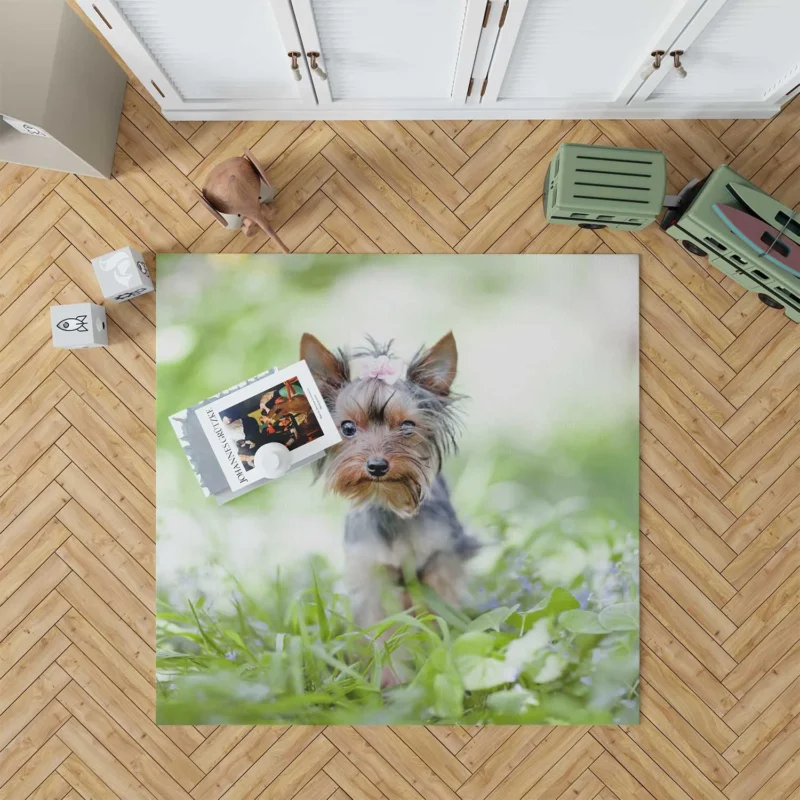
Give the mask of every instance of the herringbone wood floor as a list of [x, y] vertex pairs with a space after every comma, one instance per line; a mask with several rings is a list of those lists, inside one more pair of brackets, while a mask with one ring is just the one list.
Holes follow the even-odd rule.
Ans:
[[[540, 195], [545, 169], [559, 141], [574, 141], [663, 148], [669, 157], [671, 190], [725, 161], [795, 208], [800, 202], [800, 100], [772, 121], [253, 122], [167, 123], [135, 81], [128, 87], [112, 181], [86, 179], [0, 164], [0, 675], [0, 798], [176, 798], [202, 800], [226, 798], [505, 800], [779, 799], [800, 796], [800, 328], [653, 228], [634, 234], [545, 226]], [[641, 377], [642, 725], [628, 728], [157, 728], [154, 723], [154, 295], [108, 307], [110, 347], [71, 353], [51, 348], [48, 305], [100, 298], [88, 258], [127, 244], [152, 252], [273, 251], [270, 241], [227, 233], [196, 203], [195, 190], [214, 163], [250, 146], [278, 187], [276, 227], [291, 249], [303, 252], [621, 252], [641, 255]]]

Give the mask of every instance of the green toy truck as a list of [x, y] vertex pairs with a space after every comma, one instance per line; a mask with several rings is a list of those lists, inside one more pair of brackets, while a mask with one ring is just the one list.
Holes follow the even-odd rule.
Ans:
[[[549, 167], [545, 179], [543, 200], [547, 222], [596, 229], [607, 227], [622, 230], [640, 230], [656, 220], [666, 205], [659, 227], [695, 256], [708, 258], [710, 263], [748, 290], [757, 293], [762, 302], [773, 308], [782, 308], [790, 319], [800, 323], [800, 273], [777, 263], [776, 256], [782, 247], [800, 248], [800, 221], [792, 211], [783, 207], [728, 166], [721, 166], [699, 181], [693, 180], [676, 196], [666, 196], [666, 157], [659, 151], [572, 144], [562, 144]], [[773, 229], [767, 222], [761, 223], [765, 231], [774, 231], [769, 245], [750, 244], [728, 225], [722, 216], [741, 211], [752, 214], [754, 208], [747, 208], [734, 190], [756, 190], [749, 193], [782, 209]], [[756, 217], [767, 220], [757, 210]]]
[[774, 265], [767, 259], [760, 256], [727, 226], [713, 208], [714, 204], [722, 204], [746, 211], [736, 195], [727, 187], [742, 185], [761, 191], [728, 166], [722, 166], [712, 171], [703, 181], [691, 184], [679, 196], [679, 206], [667, 210], [659, 225], [667, 234], [681, 242], [685, 249], [697, 256], [708, 256], [710, 263], [748, 290], [756, 292], [764, 304], [774, 308], [784, 308], [787, 316], [795, 322], [800, 322], [800, 276]]

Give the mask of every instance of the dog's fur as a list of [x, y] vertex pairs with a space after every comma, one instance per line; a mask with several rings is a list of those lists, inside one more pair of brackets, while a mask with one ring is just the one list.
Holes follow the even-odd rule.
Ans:
[[[351, 421], [357, 429], [354, 435], [346, 436], [315, 465], [328, 489], [352, 501], [345, 523], [346, 578], [357, 623], [366, 626], [380, 621], [395, 604], [408, 606], [409, 600], [403, 586], [406, 578], [416, 576], [452, 605], [459, 605], [465, 594], [465, 562], [477, 549], [477, 541], [465, 533], [454, 509], [441, 471], [444, 458], [456, 449], [459, 426], [457, 412], [458, 396], [450, 392], [457, 368], [457, 348], [451, 332], [429, 349], [419, 351], [408, 365], [406, 377], [391, 385], [377, 378], [353, 378], [350, 373], [351, 358], [390, 356], [391, 342], [383, 347], [370, 338], [368, 347], [351, 354], [339, 349], [335, 354], [308, 332], [301, 339], [300, 357], [307, 362], [338, 428]], [[388, 461], [386, 474], [376, 477], [367, 472], [368, 458]]]

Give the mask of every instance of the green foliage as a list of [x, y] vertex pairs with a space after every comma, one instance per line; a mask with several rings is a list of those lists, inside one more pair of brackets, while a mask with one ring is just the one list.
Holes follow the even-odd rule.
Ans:
[[[229, 604], [210, 608], [204, 598], [180, 608], [161, 595], [158, 612], [158, 721], [162, 724], [232, 724], [277, 723], [310, 724], [491, 723], [590, 724], [631, 723], [638, 719], [638, 619], [637, 554], [634, 539], [584, 513], [569, 513], [520, 539], [505, 533], [475, 572], [473, 584], [494, 587], [508, 597], [511, 583], [518, 586], [513, 605], [460, 611], [448, 607], [423, 587], [411, 587], [418, 605], [362, 631], [352, 623], [348, 598], [339, 587], [336, 573], [321, 556], [290, 574], [278, 574], [256, 595], [233, 588]], [[527, 589], [526, 556], [538, 552], [554, 527], [561, 528], [569, 521], [577, 533], [570, 541], [584, 551], [592, 550], [599, 536], [608, 546], [609, 560], [591, 565], [568, 586], [546, 586], [538, 580]], [[403, 683], [382, 691], [381, 675], [389, 663]]]
[[[624, 373], [608, 371], [607, 382], [631, 390], [622, 403], [599, 404], [593, 392], [573, 392], [583, 403], [548, 426], [545, 438], [527, 435], [528, 412], [550, 393], [566, 402], [559, 370], [520, 389], [515, 371], [530, 379], [525, 358], [574, 332], [573, 363], [590, 368], [585, 342], [605, 334], [596, 314], [591, 271], [579, 265], [557, 271], [532, 267], [526, 256], [437, 257], [423, 264], [406, 256], [251, 258], [224, 261], [177, 254], [159, 258], [158, 425], [159, 592], [157, 634], [158, 721], [163, 724], [358, 724], [439, 723], [628, 724], [638, 721], [638, 458], [635, 347]], [[280, 491], [256, 490], [219, 509], [203, 499], [169, 422], [169, 415], [265, 369], [295, 362], [301, 333], [308, 329], [331, 346], [357, 342], [364, 333], [400, 340], [405, 357], [451, 328], [459, 341], [458, 389], [471, 397], [463, 403], [466, 441], [460, 453], [448, 458], [445, 471], [459, 516], [484, 545], [470, 565], [470, 605], [454, 610], [424, 587], [409, 587], [416, 606], [363, 631], [354, 624], [340, 575], [342, 520], [348, 505], [313, 485], [309, 470], [282, 478]], [[518, 398], [514, 427], [496, 426], [494, 394], [478, 391], [484, 374], [491, 385]], [[306, 563], [285, 557], [295, 541], [314, 532], [315, 556]], [[521, 316], [548, 321], [541, 330], [508, 325]], [[260, 549], [233, 554], [245, 530]], [[382, 690], [382, 676], [391, 664], [401, 684]], [[611, 352], [623, 345], [605, 336]]]

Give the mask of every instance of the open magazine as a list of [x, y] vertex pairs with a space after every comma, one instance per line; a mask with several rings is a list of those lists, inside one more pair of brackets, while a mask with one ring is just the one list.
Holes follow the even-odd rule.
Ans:
[[170, 419], [205, 493], [223, 502], [269, 481], [257, 466], [256, 451], [267, 443], [279, 443], [287, 448], [291, 456], [291, 470], [320, 458], [326, 449], [341, 440], [337, 429], [305, 362], [301, 361], [284, 369], [269, 371], [174, 415]]

